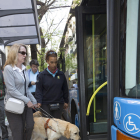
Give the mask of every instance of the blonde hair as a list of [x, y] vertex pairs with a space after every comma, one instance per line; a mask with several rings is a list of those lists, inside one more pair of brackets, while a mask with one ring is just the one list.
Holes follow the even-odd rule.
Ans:
[[21, 46], [25, 47], [27, 55], [26, 54], [25, 62], [23, 64], [26, 66], [28, 63], [29, 54], [28, 56], [28, 50], [26, 46], [27, 45], [21, 44], [14, 44], [10, 49], [8, 53], [7, 59], [5, 63], [4, 67], [7, 65], [12, 65], [14, 67], [15, 64], [16, 66], [18, 58], [18, 53], [20, 49]]

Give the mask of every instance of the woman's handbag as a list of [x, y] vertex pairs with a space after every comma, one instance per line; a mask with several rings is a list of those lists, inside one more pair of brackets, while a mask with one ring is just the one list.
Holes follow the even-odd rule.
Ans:
[[[25, 103], [21, 100], [14, 98], [10, 97], [12, 98], [10, 98], [6, 101], [5, 102], [5, 110], [12, 113], [17, 114], [22, 114], [24, 110], [25, 106]], [[25, 81], [24, 84], [25, 82], [24, 88], [25, 86], [25, 95], [27, 98], [26, 87], [26, 78], [24, 74], [24, 70], [23, 73]]]
[[12, 113], [17, 114], [22, 114], [24, 110], [25, 105], [23, 101], [15, 98], [9, 98], [6, 102], [5, 106], [5, 110]]

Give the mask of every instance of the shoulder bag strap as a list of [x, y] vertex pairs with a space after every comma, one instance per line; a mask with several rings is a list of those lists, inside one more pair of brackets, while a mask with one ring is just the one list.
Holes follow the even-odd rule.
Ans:
[[25, 87], [25, 95], [27, 98], [26, 87], [26, 79], [24, 70], [23, 69], [23, 73], [25, 81], [24, 84], [25, 84], [24, 89]]
[[[25, 128], [24, 128], [24, 133], [26, 133], [26, 114], [27, 114], [27, 108], [25, 109], [25, 124], [23, 123], [23, 125]], [[24, 75], [25, 82], [24, 81], [25, 95], [27, 97], [27, 93], [26, 93], [26, 77], [25, 77], [25, 73], [23, 69], [23, 75]], [[27, 107], [27, 106], [26, 106]]]

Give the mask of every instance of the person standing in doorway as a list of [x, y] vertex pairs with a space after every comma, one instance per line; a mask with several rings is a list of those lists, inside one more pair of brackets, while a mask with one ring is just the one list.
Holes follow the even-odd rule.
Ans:
[[46, 55], [45, 59], [49, 66], [43, 71], [39, 74], [38, 79], [39, 82], [37, 82], [36, 87], [36, 92], [35, 96], [38, 103], [38, 107], [41, 107], [52, 116], [55, 118], [57, 118], [61, 119], [61, 117], [63, 109], [64, 108], [66, 109], [68, 106], [68, 90], [67, 81], [65, 76], [64, 73], [57, 68], [57, 53], [54, 51], [53, 50], [49, 50], [46, 54]]
[[5, 124], [5, 114], [4, 103], [5, 89], [3, 77], [3, 74], [0, 68], [0, 125], [2, 132], [2, 140], [8, 140], [8, 135], [7, 126]]
[[73, 86], [74, 88], [78, 88], [76, 81], [73, 81]]

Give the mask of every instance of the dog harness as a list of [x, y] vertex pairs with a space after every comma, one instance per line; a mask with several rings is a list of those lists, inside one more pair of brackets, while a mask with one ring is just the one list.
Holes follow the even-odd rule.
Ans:
[[52, 128], [52, 127], [48, 125], [48, 124], [50, 120], [50, 118], [49, 118], [44, 125], [45, 131], [46, 129], [46, 133], [47, 135], [47, 130], [48, 128], [55, 132], [57, 132], [53, 129]]

